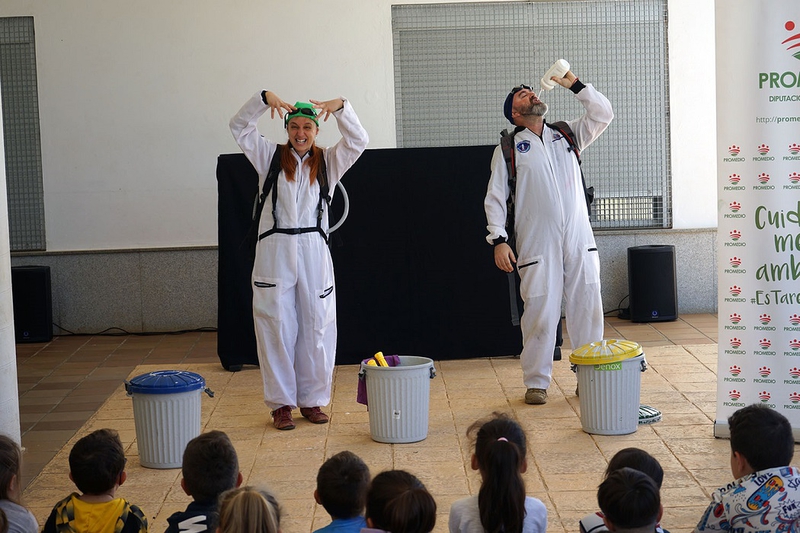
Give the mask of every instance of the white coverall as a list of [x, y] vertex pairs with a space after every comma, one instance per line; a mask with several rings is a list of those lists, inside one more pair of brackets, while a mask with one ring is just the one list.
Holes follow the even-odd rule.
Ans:
[[[514, 140], [517, 172], [515, 205], [516, 265], [521, 278], [520, 291], [525, 304], [520, 323], [523, 339], [523, 349], [520, 355], [524, 382], [527, 388], [547, 389], [551, 381], [553, 353], [557, 323], [560, 319], [562, 295], [565, 299], [566, 324], [573, 348], [602, 339], [604, 327], [599, 271], [599, 258], [589, 219], [579, 165], [566, 140], [558, 131], [546, 126], [541, 137], [526, 129], [517, 133]], [[509, 194], [508, 173], [502, 150], [499, 145], [494, 151], [491, 167], [492, 171], [484, 204], [488, 225], [487, 241], [491, 244], [498, 238], [507, 239], [506, 224], [506, 200]], [[604, 131], [613, 118], [610, 101], [588, 84], [575, 95], [587, 111], [583, 116], [568, 123], [573, 130], [576, 144], [581, 152]]]
[[[337, 336], [333, 264], [328, 245], [319, 232], [292, 234], [274, 233], [257, 242], [252, 274], [253, 292], [253, 311], [259, 363], [263, 378], [265, 402], [269, 409], [324, 406], [330, 402]], [[277, 193], [276, 216], [279, 228], [316, 227], [320, 192], [318, 179], [311, 186], [308, 167], [294, 150], [283, 146], [289, 149], [298, 162], [293, 181], [288, 181], [282, 170], [264, 203], [259, 225], [259, 235], [273, 227], [272, 196]], [[261, 136], [257, 129], [257, 121], [269, 108], [257, 92], [230, 121], [230, 128], [237, 143], [258, 173], [260, 193], [277, 145]], [[323, 149], [331, 198], [341, 177], [355, 162], [367, 146], [368, 136], [349, 102], [345, 100], [344, 107], [333, 114], [342, 137], [333, 147]], [[326, 213], [322, 219], [322, 227], [327, 233], [328, 218]]]

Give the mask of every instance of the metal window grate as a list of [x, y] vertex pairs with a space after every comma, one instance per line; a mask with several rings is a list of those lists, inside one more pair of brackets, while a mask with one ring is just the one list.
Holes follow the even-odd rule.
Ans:
[[34, 28], [32, 17], [9, 17], [0, 19], [0, 88], [2, 92], [2, 110], [8, 202], [10, 251], [44, 250], [46, 246], [38, 101]]
[[[671, 226], [671, 208], [666, 0], [598, 0], [551, 2], [502, 2], [396, 5], [392, 7], [397, 141], [399, 147], [449, 146], [498, 144], [500, 131], [510, 125], [502, 116], [502, 103], [511, 86], [530, 82], [535, 88], [551, 63], [562, 57], [570, 61], [573, 70], [583, 81], [593, 84], [611, 100], [616, 117], [609, 129], [585, 152], [583, 165], [588, 184], [595, 186], [596, 196], [592, 225], [596, 228], [615, 229]], [[582, 107], [568, 91], [557, 88], [541, 96], [549, 105], [548, 120], [570, 120], [584, 113]]]

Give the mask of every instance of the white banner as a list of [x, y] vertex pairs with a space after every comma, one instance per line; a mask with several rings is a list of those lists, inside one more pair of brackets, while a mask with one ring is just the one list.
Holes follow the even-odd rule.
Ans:
[[[799, 436], [800, 420], [800, 2], [796, 0], [716, 0], [716, 80], [717, 86], [719, 338], [716, 436], [727, 436], [727, 417], [737, 409], [753, 403], [762, 403], [785, 414]], [[693, 129], [674, 133], [703, 135], [703, 124], [693, 124]]]

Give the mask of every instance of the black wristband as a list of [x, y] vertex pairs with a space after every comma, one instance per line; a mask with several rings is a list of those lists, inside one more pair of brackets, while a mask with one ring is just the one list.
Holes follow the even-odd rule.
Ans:
[[578, 94], [581, 90], [585, 88], [585, 86], [577, 77], [570, 88], [570, 89], [574, 94]]
[[498, 237], [492, 241], [492, 245], [495, 246], [502, 243], [506, 243], [506, 239], [502, 237]]
[[261, 98], [264, 104], [267, 105], [268, 105], [266, 94], [268, 92], [267, 90], [263, 90], [261, 93]]

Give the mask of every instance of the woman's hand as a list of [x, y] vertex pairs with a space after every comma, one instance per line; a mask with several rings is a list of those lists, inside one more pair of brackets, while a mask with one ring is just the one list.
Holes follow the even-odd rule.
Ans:
[[290, 112], [295, 110], [295, 107], [284, 101], [274, 93], [270, 91], [266, 91], [265, 94], [267, 104], [270, 108], [271, 112], [271, 118], [274, 119], [276, 110], [280, 118], [283, 118], [283, 112], [285, 111]]
[[330, 100], [326, 101], [309, 100], [314, 106], [314, 107], [319, 110], [319, 114], [320, 116], [324, 114], [323, 120], [326, 121], [331, 114], [343, 108], [344, 104], [344, 100], [340, 98]]

